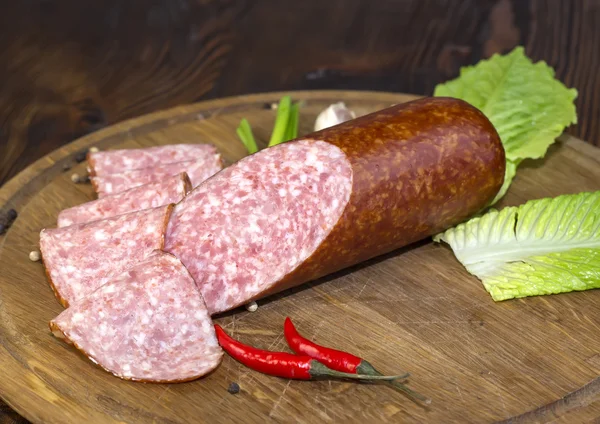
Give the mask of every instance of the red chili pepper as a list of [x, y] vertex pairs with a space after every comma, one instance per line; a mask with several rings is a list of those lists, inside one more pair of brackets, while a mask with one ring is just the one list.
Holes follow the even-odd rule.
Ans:
[[215, 324], [216, 333], [219, 343], [228, 354], [243, 364], [257, 371], [270, 375], [293, 379], [308, 380], [320, 377], [333, 377], [366, 380], [383, 380], [388, 381], [405, 377], [403, 376], [363, 375], [352, 373], [345, 373], [332, 370], [310, 357], [305, 355], [299, 355], [283, 352], [274, 352], [258, 349], [244, 344], [230, 337], [219, 325]]
[[[297, 331], [290, 318], [286, 317], [284, 325], [284, 335], [289, 346], [297, 354], [310, 356], [330, 368], [342, 372], [370, 375], [383, 375], [378, 371], [367, 361], [350, 353], [322, 346], [315, 343], [305, 338]], [[397, 382], [390, 381], [388, 383], [401, 390], [413, 397], [422, 401], [427, 404], [431, 403], [431, 400], [401, 384]], [[405, 379], [410, 374], [405, 374]]]

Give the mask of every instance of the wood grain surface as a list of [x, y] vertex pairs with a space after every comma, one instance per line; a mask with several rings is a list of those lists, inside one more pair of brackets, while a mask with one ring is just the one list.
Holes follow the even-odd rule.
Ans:
[[526, 53], [535, 60], [546, 60], [566, 84], [578, 89], [579, 124], [568, 131], [591, 144], [600, 145], [600, 80], [597, 76], [600, 65], [600, 0], [163, 0], [31, 0], [0, 2], [0, 185], [33, 161], [84, 134], [134, 116], [203, 99], [276, 90], [316, 89], [356, 89], [431, 94], [435, 84], [457, 76], [460, 66], [472, 64], [496, 52], [505, 52], [520, 44], [526, 46]]
[[[315, 341], [358, 353], [386, 372], [411, 371], [411, 387], [434, 398], [430, 408], [420, 406], [394, 390], [380, 385], [330, 381], [310, 382], [281, 380], [254, 372], [227, 357], [214, 373], [195, 382], [165, 385], [126, 382], [109, 375], [49, 333], [47, 322], [62, 310], [48, 286], [41, 263], [28, 261], [28, 252], [37, 247], [40, 228], [54, 226], [59, 210], [93, 199], [92, 186], [70, 182], [70, 172], [84, 172], [85, 163], [74, 164], [74, 154], [93, 145], [102, 149], [186, 142], [214, 142], [228, 161], [235, 161], [245, 154], [234, 133], [240, 118], [248, 117], [262, 146], [266, 145], [274, 119], [274, 111], [263, 107], [277, 100], [282, 92], [209, 101], [136, 118], [84, 137], [37, 161], [0, 189], [0, 204], [18, 209], [20, 215], [5, 236], [0, 236], [0, 391], [10, 405], [32, 422], [64, 423], [97, 422], [240, 422], [434, 422], [591, 422], [600, 418], [600, 342], [599, 290], [494, 303], [477, 279], [467, 273], [447, 247], [424, 241], [361, 265], [261, 301], [257, 313], [238, 309], [215, 320], [245, 343], [273, 350], [286, 350], [281, 330], [285, 315], [293, 317], [300, 331]], [[516, 205], [535, 198], [600, 189], [600, 150], [565, 134], [543, 160], [525, 162], [502, 205]], [[368, 92], [298, 92], [294, 97], [302, 102], [300, 133], [310, 132], [317, 112], [333, 101], [344, 100], [361, 115], [413, 97], [405, 95]], [[239, 382], [242, 392], [233, 396], [226, 391], [229, 383]], [[62, 171], [65, 164], [74, 165], [68, 173]]]

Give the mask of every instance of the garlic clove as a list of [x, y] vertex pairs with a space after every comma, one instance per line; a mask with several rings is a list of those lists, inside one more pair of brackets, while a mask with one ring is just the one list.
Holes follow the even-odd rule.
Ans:
[[314, 130], [317, 131], [354, 119], [356, 116], [354, 112], [347, 108], [343, 101], [338, 103], [332, 104], [322, 111], [318, 116], [315, 122]]

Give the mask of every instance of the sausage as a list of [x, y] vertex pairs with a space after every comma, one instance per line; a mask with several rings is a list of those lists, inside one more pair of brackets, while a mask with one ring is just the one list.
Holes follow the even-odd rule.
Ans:
[[207, 157], [185, 161], [158, 165], [153, 167], [133, 170], [101, 176], [95, 176], [91, 177], [91, 182], [99, 198], [112, 194], [116, 194], [135, 187], [146, 184], [163, 180], [163, 179], [183, 172], [187, 173], [191, 182], [193, 187], [195, 187], [222, 169], [223, 165], [220, 154], [215, 154]]
[[203, 159], [186, 161], [161, 165], [154, 167], [128, 171], [122, 173], [103, 176], [96, 176], [91, 178], [92, 184], [100, 199], [108, 195], [120, 193], [127, 190], [147, 184], [160, 181], [171, 176], [184, 172], [188, 174], [193, 188], [223, 168], [220, 159], [212, 158], [209, 162]]
[[40, 250], [50, 285], [59, 301], [64, 307], [84, 297], [108, 281], [112, 275], [143, 259], [156, 249], [162, 249], [164, 245], [164, 233], [173, 205], [135, 212], [88, 223], [53, 229], [43, 229], [40, 234]]
[[129, 380], [152, 382], [177, 382], [193, 380], [208, 373], [217, 367], [221, 361], [223, 353], [217, 341], [213, 325], [200, 293], [193, 280], [180, 261], [171, 255], [161, 252], [155, 252], [146, 259], [114, 277], [104, 285], [71, 306], [50, 322], [50, 328], [56, 336], [73, 344], [95, 363], [118, 377]]
[[116, 194], [104, 196], [103, 198], [95, 200], [64, 210], [59, 213], [57, 226], [61, 227], [90, 222], [124, 214], [141, 210], [154, 208], [165, 205], [180, 202], [191, 189], [191, 183], [186, 173], [181, 173], [161, 181], [142, 185]]
[[155, 146], [146, 148], [130, 149], [123, 149], [94, 152], [87, 153], [88, 171], [90, 176], [101, 176], [123, 172], [137, 169], [150, 168], [158, 165], [202, 158], [210, 157], [219, 154], [213, 145], [207, 144], [172, 144], [174, 145]]
[[505, 154], [497, 132], [484, 114], [462, 100], [447, 98], [427, 98], [395, 106], [262, 151], [245, 158], [216, 175], [194, 190], [174, 208], [165, 237], [165, 250], [172, 253], [182, 261], [196, 281], [212, 314], [222, 312], [262, 297], [318, 278], [402, 247], [455, 225], [484, 208], [498, 192], [503, 182], [505, 167]]

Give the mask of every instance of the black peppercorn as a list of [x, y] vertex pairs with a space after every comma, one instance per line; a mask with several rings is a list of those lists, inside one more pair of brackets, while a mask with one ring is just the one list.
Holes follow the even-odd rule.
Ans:
[[240, 387], [238, 383], [234, 382], [231, 382], [227, 390], [230, 394], [236, 394], [240, 392]]
[[9, 222], [15, 220], [17, 217], [17, 211], [14, 209], [9, 209], [7, 213], [7, 218]]
[[76, 154], [75, 157], [76, 162], [80, 163], [86, 160], [86, 155], [87, 157], [88, 149], [81, 151]]

